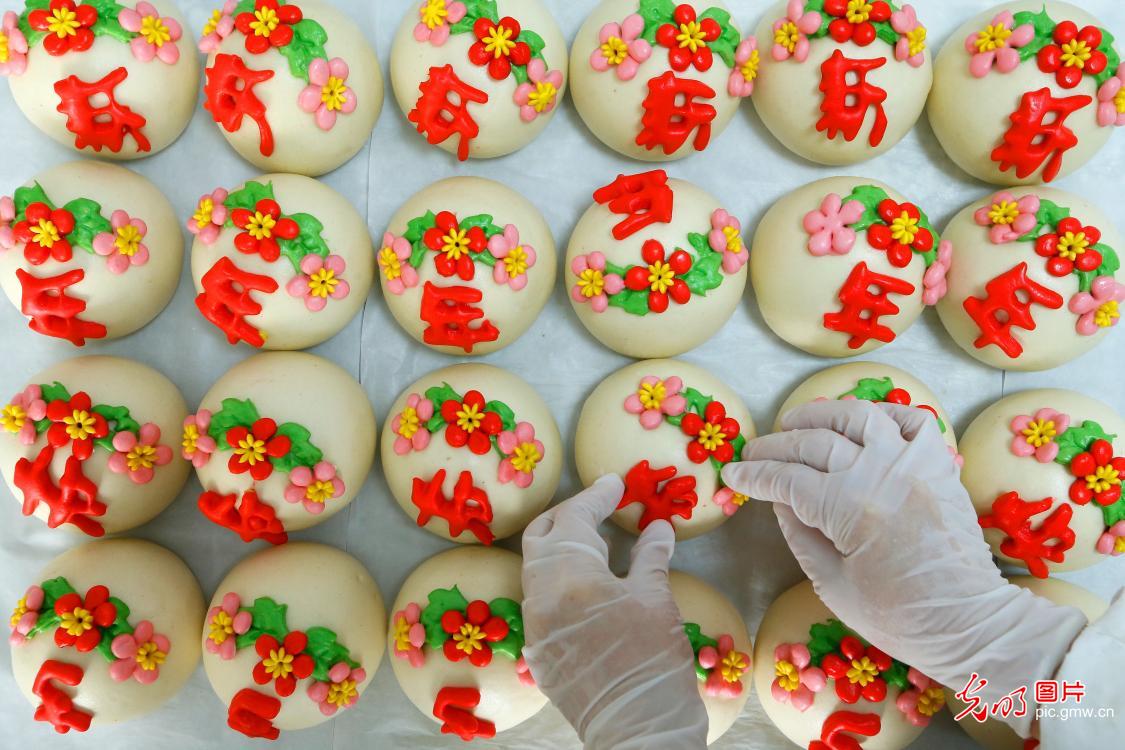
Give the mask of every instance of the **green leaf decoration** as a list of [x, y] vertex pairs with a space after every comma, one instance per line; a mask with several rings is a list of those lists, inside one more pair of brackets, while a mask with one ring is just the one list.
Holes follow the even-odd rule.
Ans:
[[256, 599], [251, 607], [243, 607], [242, 611], [250, 612], [252, 619], [252, 624], [246, 633], [238, 636], [235, 647], [239, 650], [253, 646], [260, 635], [267, 634], [281, 642], [289, 631], [286, 622], [287, 605], [278, 603], [269, 597], [261, 597]]
[[42, 399], [48, 404], [56, 400], [69, 401], [71, 397], [70, 391], [61, 383], [57, 381], [48, 385], [45, 384], [40, 386]]
[[405, 239], [413, 244], [421, 241], [426, 231], [436, 226], [436, 216], [433, 211], [429, 211], [424, 215], [408, 221], [407, 229], [403, 236]]
[[310, 18], [306, 17], [292, 26], [293, 32], [292, 41], [286, 45], [274, 48], [288, 60], [290, 72], [293, 76], [308, 82], [309, 78], [309, 68], [312, 61], [318, 58], [329, 59], [324, 46], [328, 39], [327, 32], [318, 22]]
[[297, 237], [290, 240], [278, 238], [279, 247], [283, 255], [288, 258], [297, 273], [301, 273], [300, 265], [305, 256], [313, 253], [323, 258], [329, 255], [330, 250], [322, 236], [324, 226], [318, 219], [311, 215], [304, 213], [286, 215], [298, 224], [300, 231]]
[[276, 434], [288, 437], [291, 442], [290, 450], [283, 456], [270, 459], [276, 469], [281, 471], [288, 472], [299, 466], [303, 466], [311, 468], [323, 459], [323, 452], [310, 442], [311, 432], [306, 428], [299, 424], [288, 422], [278, 426]]
[[134, 628], [129, 624], [128, 620], [130, 613], [130, 609], [123, 601], [116, 597], [110, 596], [108, 601], [116, 606], [117, 614], [116, 619], [109, 627], [102, 629], [102, 637], [96, 648], [109, 663], [115, 662], [117, 658], [112, 652], [111, 645], [114, 639], [120, 635], [134, 633]]
[[1044, 231], [1051, 232], [1056, 231], [1057, 225], [1061, 220], [1069, 217], [1071, 213], [1068, 207], [1061, 206], [1047, 199], [1041, 199], [1039, 209], [1036, 215], [1037, 221], [1036, 227], [1031, 231], [1016, 240], [1020, 242], [1035, 242]]
[[504, 431], [511, 431], [515, 429], [516, 423], [516, 419], [513, 411], [506, 403], [496, 400], [485, 403], [485, 410], [494, 412], [500, 416]]
[[[253, 211], [260, 200], [275, 198], [272, 183], [261, 183], [250, 181], [245, 184], [243, 188], [230, 193], [224, 203], [230, 212], [240, 208]], [[233, 226], [233, 220], [229, 212], [226, 226]]]
[[904, 663], [892, 659], [892, 667], [879, 675], [890, 685], [902, 691], [909, 690], [911, 686], [908, 679], [909, 667]]
[[701, 392], [694, 388], [688, 387], [683, 390], [680, 395], [684, 397], [686, 404], [685, 411], [678, 415], [665, 417], [666, 422], [678, 427], [687, 413], [693, 412], [701, 416], [703, 415], [708, 405], [714, 401], [714, 398]]
[[888, 22], [873, 22], [876, 32], [876, 37], [892, 47], [896, 46], [900, 36], [898, 32], [893, 29], [892, 25]]
[[67, 236], [72, 246], [80, 248], [92, 254], [94, 237], [100, 233], [113, 231], [110, 220], [101, 215], [101, 205], [94, 201], [86, 198], [80, 198], [68, 202], [63, 208], [73, 214], [75, 221], [75, 229]]
[[645, 21], [645, 28], [641, 37], [651, 44], [655, 44], [658, 28], [665, 24], [672, 23], [676, 4], [673, 0], [640, 0], [639, 7], [639, 13]]
[[1105, 525], [1107, 529], [1121, 521], [1125, 521], [1125, 496], [1110, 506], [1102, 506]]
[[723, 281], [722, 267], [723, 253], [712, 250], [708, 241], [702, 234], [692, 233], [688, 237], [691, 244], [698, 254], [693, 259], [691, 268], [681, 277], [691, 291], [693, 295], [705, 297], [708, 292], [719, 287]]
[[486, 237], [490, 238], [495, 235], [503, 233], [503, 228], [495, 224], [492, 216], [487, 214], [479, 214], [462, 218], [458, 220], [458, 226], [462, 229], [474, 228], [475, 227], [482, 229]]
[[1102, 255], [1103, 259], [1102, 265], [1092, 271], [1086, 272], [1075, 269], [1074, 273], [1079, 278], [1079, 290], [1083, 292], [1089, 292], [1095, 279], [1101, 276], [1113, 277], [1120, 268], [1120, 258], [1112, 247], [1099, 243], [1093, 247]]
[[466, 7], [466, 15], [459, 21], [450, 27], [451, 34], [457, 34], [471, 31], [475, 22], [480, 18], [487, 18], [495, 22], [499, 21], [499, 16], [495, 0], [463, 0]]
[[117, 19], [124, 6], [114, 0], [81, 0], [85, 4], [93, 6], [98, 12], [98, 19], [91, 28], [95, 36], [108, 36], [126, 44], [139, 35], [125, 29]]
[[1026, 61], [1032, 59], [1045, 47], [1053, 43], [1052, 37], [1056, 24], [1047, 13], [1045, 6], [1040, 12], [1022, 11], [1014, 14], [1014, 27], [1030, 24], [1034, 27], [1035, 35], [1029, 43], [1018, 50], [1021, 61]]
[[1067, 468], [1075, 456], [1088, 450], [1093, 443], [1100, 439], [1111, 442], [1118, 437], [1114, 434], [1107, 434], [1099, 423], [1091, 420], [1086, 420], [1079, 426], [1072, 426], [1054, 439], [1060, 450], [1054, 461]]
[[130, 432], [138, 436], [141, 427], [140, 423], [133, 419], [128, 408], [123, 406], [113, 406], [98, 404], [93, 406], [91, 411], [104, 417], [110, 424], [109, 432], [105, 437], [96, 439], [95, 444], [111, 452], [115, 451], [112, 441], [115, 435], [121, 432]]
[[887, 396], [895, 387], [890, 377], [882, 378], [864, 378], [859, 380], [856, 387], [849, 391], [840, 395], [836, 399], [842, 399], [848, 396], [853, 396], [859, 400], [880, 402], [885, 400]]
[[[537, 33], [528, 29], [522, 29], [518, 40], [526, 42], [531, 50], [532, 59], [537, 58], [546, 61], [542, 53], [547, 45], [544, 39]], [[526, 66], [517, 66], [521, 68]]]
[[426, 632], [426, 644], [431, 648], [440, 650], [448, 636], [441, 626], [441, 618], [447, 611], [454, 610], [464, 612], [469, 604], [456, 585], [450, 589], [436, 589], [428, 594], [428, 604], [421, 612], [419, 620]]
[[1116, 71], [1122, 60], [1114, 47], [1115, 37], [1106, 29], [1100, 29], [1102, 36], [1102, 44], [1097, 48], [1107, 56], [1107, 64], [1104, 70], [1095, 76], [1095, 83], [1099, 88], [1110, 78], [1116, 75]]
[[229, 450], [231, 447], [226, 439], [226, 434], [229, 429], [239, 426], [250, 428], [259, 417], [258, 411], [252, 401], [230, 398], [222, 400], [222, 408], [213, 414], [207, 433], [215, 440], [219, 448]]
[[810, 640], [807, 645], [811, 656], [811, 663], [815, 666], [820, 667], [823, 659], [826, 655], [837, 650], [842, 640], [851, 633], [842, 622], [836, 619], [832, 619], [824, 623], [815, 623], [810, 628]]
[[311, 676], [313, 680], [329, 681], [328, 673], [336, 663], [344, 662], [352, 669], [359, 667], [359, 663], [351, 658], [348, 649], [338, 642], [336, 633], [330, 629], [323, 627], [317, 626], [309, 628], [305, 631], [308, 641], [304, 652], [310, 655], [314, 660], [315, 666]]
[[12, 221], [13, 224], [24, 220], [27, 207], [34, 203], [43, 203], [53, 210], [56, 207], [52, 203], [39, 183], [35, 182], [32, 187], [21, 187], [16, 189], [13, 195], [13, 201], [15, 205], [15, 215]]
[[882, 221], [877, 212], [878, 206], [881, 202], [888, 199], [889, 195], [881, 188], [871, 185], [861, 185], [855, 187], [850, 194], [843, 199], [843, 203], [853, 200], [860, 202], [865, 208], [864, 214], [860, 218], [851, 228], [858, 233], [864, 231], [872, 225]]
[[708, 675], [708, 670], [704, 669], [698, 662], [698, 654], [702, 648], [708, 646], [716, 648], [718, 644], [717, 640], [703, 634], [700, 624], [688, 622], [684, 624], [684, 631], [691, 645], [694, 654], [696, 658], [695, 665], [695, 669], [697, 677], [701, 681], [706, 679]]
[[509, 625], [509, 634], [501, 641], [491, 644], [492, 650], [505, 655], [514, 660], [518, 660], [521, 655], [525, 640], [521, 607], [519, 603], [509, 598], [497, 598], [488, 603], [492, 614], [504, 620]]
[[[256, 0], [240, 0], [231, 15], [235, 17], [242, 13], [253, 13], [256, 5]], [[278, 5], [286, 5], [285, 0], [279, 0]]]
[[608, 305], [620, 308], [631, 315], [643, 316], [649, 314], [648, 299], [648, 292], [643, 290], [632, 290], [627, 288], [616, 294], [608, 296]]
[[715, 7], [710, 7], [697, 16], [701, 22], [704, 19], [712, 19], [717, 22], [721, 29], [721, 34], [717, 39], [709, 43], [709, 47], [715, 55], [719, 56], [728, 67], [733, 69], [735, 65], [735, 57], [737, 48], [741, 40], [741, 35], [731, 22], [731, 17], [728, 11]]

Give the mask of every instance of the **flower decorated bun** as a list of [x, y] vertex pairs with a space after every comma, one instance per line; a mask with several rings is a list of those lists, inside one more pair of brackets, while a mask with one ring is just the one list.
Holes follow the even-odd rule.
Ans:
[[552, 118], [566, 91], [567, 47], [561, 32], [546, 3], [541, 0], [410, 0], [391, 49], [391, 82], [399, 105], [410, 126], [431, 144], [455, 155], [458, 159], [499, 157], [519, 150], [536, 138]]
[[364, 695], [382, 659], [386, 643], [384, 625], [386, 614], [380, 589], [360, 561], [334, 547], [312, 543], [295, 543], [254, 553], [234, 566], [217, 588], [205, 617], [195, 619], [202, 627], [194, 632], [195, 643], [202, 643], [204, 668], [211, 687], [226, 708], [228, 728], [248, 737], [273, 740], [281, 733], [316, 726], [352, 709]]
[[[487, 738], [520, 724], [538, 713], [548, 701], [535, 685], [522, 654], [524, 644], [522, 612], [521, 556], [502, 549], [471, 547], [446, 551], [423, 562], [406, 579], [393, 606], [387, 636], [390, 661], [400, 688], [421, 713], [441, 725], [441, 732], [466, 739]], [[434, 726], [435, 741], [440, 730]]]
[[953, 339], [970, 355], [989, 365], [1007, 370], [1046, 370], [1080, 357], [1103, 341], [1125, 313], [1125, 273], [1121, 269], [1122, 238], [1107, 215], [1083, 197], [1048, 187], [1017, 187], [993, 192], [971, 203], [950, 221], [943, 236], [953, 244], [952, 265], [948, 278], [948, 293], [936, 309]]
[[58, 733], [83, 732], [90, 728], [107, 727], [152, 713], [177, 694], [195, 671], [200, 655], [198, 628], [204, 614], [204, 600], [195, 577], [181, 559], [164, 547], [136, 539], [114, 539], [93, 542], [73, 548], [52, 560], [15, 602], [10, 628], [11, 662], [16, 683], [31, 705], [19, 718], [30, 728], [34, 720], [49, 722]]
[[346, 197], [316, 180], [293, 174], [272, 174], [258, 177], [230, 190], [221, 187], [200, 197], [187, 221], [187, 229], [194, 235], [191, 262], [198, 311], [232, 344], [246, 343], [257, 348], [291, 350], [316, 346], [340, 332], [363, 309], [375, 270], [370, 237], [365, 222]]
[[338, 513], [356, 497], [374, 460], [377, 421], [364, 391], [350, 374], [329, 361], [308, 353], [263, 353], [239, 363], [219, 379], [204, 396], [196, 412], [183, 422], [182, 455], [193, 463], [203, 491], [197, 503], [205, 518], [236, 533], [246, 543], [259, 538], [278, 545], [287, 541], [287, 532], [311, 527]]
[[977, 15], [953, 32], [935, 61], [934, 84], [928, 107], [930, 123], [948, 156], [968, 174], [990, 183], [1002, 185], [1037, 184], [1061, 178], [1090, 161], [1107, 142], [1115, 126], [1125, 124], [1125, 95], [1120, 95], [1125, 73], [1110, 34], [1100, 21], [1078, 6], [1052, 0], [1024, 0], [1002, 3]]
[[845, 357], [867, 353], [893, 341], [913, 324], [926, 306], [937, 302], [944, 294], [952, 247], [943, 242], [921, 207], [883, 183], [856, 177], [831, 177], [807, 185], [778, 200], [766, 213], [754, 234], [750, 266], [755, 296], [765, 321], [778, 336], [794, 346], [822, 357]]
[[863, 740], [863, 746], [888, 750], [901, 750], [911, 744], [945, 707], [944, 689], [926, 675], [878, 650], [836, 618], [815, 594], [811, 583], [806, 580], [780, 595], [767, 609], [756, 636], [753, 658], [753, 684], [761, 705], [777, 729], [800, 747], [829, 745], [839, 736]]
[[689, 182], [668, 178], [662, 169], [631, 175], [622, 175], [593, 193], [594, 202], [572, 232], [565, 265], [565, 281], [574, 310], [592, 335], [609, 347], [630, 357], [661, 357], [678, 355], [703, 343], [724, 325], [742, 300], [747, 274], [748, 248], [739, 219], [727, 212], [714, 197]]
[[5, 13], [0, 30], [0, 76], [7, 76], [17, 106], [32, 123], [56, 141], [76, 150], [105, 159], [137, 159], [160, 152], [176, 141], [191, 119], [198, 92], [199, 61], [179, 8], [168, 0], [85, 1], [81, 0], [27, 0], [18, 10]]
[[190, 467], [179, 452], [180, 429], [188, 410], [177, 387], [159, 372], [135, 361], [105, 356], [88, 356], [65, 360], [31, 377], [20, 393], [3, 395], [0, 407], [0, 470], [23, 514], [45, 521], [48, 526], [95, 537], [123, 532], [146, 523], [165, 509], [183, 488]]
[[1000, 561], [1025, 567], [1037, 578], [1046, 578], [1050, 573], [1087, 568], [1108, 557], [1125, 555], [1125, 500], [1122, 496], [1122, 483], [1125, 478], [1125, 421], [1107, 405], [1073, 391], [1044, 389], [1020, 392], [1004, 398], [983, 411], [965, 431], [959, 444], [965, 461], [961, 477], [976, 508], [987, 541]]
[[462, 364], [432, 372], [410, 385], [395, 401], [381, 439], [381, 455], [384, 474], [392, 494], [407, 514], [426, 530], [455, 542], [487, 544], [517, 534], [549, 504], [557, 487], [563, 461], [563, 444], [555, 422], [543, 399], [525, 381], [507, 371], [485, 364]]
[[572, 97], [583, 121], [594, 135], [612, 149], [628, 157], [648, 161], [671, 161], [703, 150], [720, 136], [738, 109], [740, 102], [754, 91], [760, 58], [757, 40], [741, 34], [742, 29], [720, 0], [605, 0], [590, 12], [575, 38], [571, 52]]
[[145, 326], [163, 310], [176, 290], [182, 266], [183, 238], [173, 209], [158, 189], [144, 177], [121, 167], [93, 161], [76, 161], [57, 166], [40, 173], [9, 196], [0, 196], [0, 285], [13, 305], [28, 318], [28, 327], [34, 332], [83, 346], [89, 341], [123, 337]]
[[197, 45], [207, 56], [203, 86], [203, 107], [238, 154], [261, 170], [318, 176], [342, 166], [366, 145], [383, 105], [382, 71], [373, 49], [358, 24], [323, 0], [225, 0], [203, 29]]
[[787, 149], [811, 161], [828, 165], [846, 165], [866, 161], [891, 149], [908, 133], [922, 114], [934, 76], [926, 28], [918, 14], [925, 10], [925, 2], [901, 3], [894, 0], [783, 0], [769, 7], [755, 31], [761, 46], [761, 77], [751, 101], [764, 124]]
[[751, 417], [736, 393], [705, 369], [677, 360], [649, 360], [630, 365], [606, 377], [585, 401], [577, 426], [574, 443], [577, 469], [584, 485], [589, 486], [604, 474], [615, 473], [624, 479], [625, 491], [613, 521], [631, 533], [637, 533], [659, 518], [673, 523], [679, 539], [693, 538], [716, 528], [749, 500], [724, 486], [719, 475], [723, 465], [739, 460], [746, 441], [757, 435]]
[[556, 271], [555, 246], [551, 231], [536, 207], [520, 194], [497, 182], [475, 177], [453, 177], [431, 184], [406, 201], [391, 219], [376, 250], [376, 262], [387, 306], [401, 327], [415, 339], [445, 354], [488, 354], [509, 345], [532, 326], [553, 290]]

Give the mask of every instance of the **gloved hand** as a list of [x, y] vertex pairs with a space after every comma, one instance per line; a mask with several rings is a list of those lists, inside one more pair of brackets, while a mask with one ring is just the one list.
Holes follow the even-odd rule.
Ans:
[[1008, 721], [1022, 736], [1028, 736], [1034, 716], [1034, 683], [1054, 676], [1073, 640], [1086, 624], [1078, 610], [1059, 606], [1006, 582], [993, 561], [970, 500], [931, 413], [913, 407], [858, 401], [824, 401], [797, 408], [781, 420], [784, 431], [748, 442], [741, 463], [726, 466], [722, 478], [734, 491], [773, 503], [784, 536], [822, 601], [843, 621], [877, 647], [955, 691], [961, 690], [974, 672], [989, 681], [978, 697], [991, 703], [1021, 687], [1028, 688], [1028, 716]]
[[648, 525], [633, 547], [629, 574], [621, 579], [609, 570], [608, 545], [598, 533], [598, 525], [615, 511], [625, 488], [617, 476], [606, 476], [578, 495], [544, 513], [526, 528], [523, 538], [523, 612], [526, 644], [523, 654], [540, 689], [573, 725], [588, 748], [704, 748], [709, 721], [699, 695], [692, 650], [684, 633], [682, 620], [669, 588], [668, 569], [675, 542], [673, 526], [662, 520]]

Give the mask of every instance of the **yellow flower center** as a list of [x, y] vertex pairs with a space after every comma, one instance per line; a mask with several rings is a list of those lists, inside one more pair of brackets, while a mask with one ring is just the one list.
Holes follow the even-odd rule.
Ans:
[[791, 662], [785, 660], [775, 661], [775, 675], [781, 688], [788, 692], [792, 692], [796, 691], [800, 684], [799, 671]]
[[402, 274], [402, 264], [392, 247], [383, 247], [379, 254], [379, 264], [387, 281], [399, 278]]
[[139, 444], [129, 451], [126, 457], [126, 462], [129, 469], [133, 471], [152, 468], [156, 462], [156, 447], [152, 445], [145, 445]]
[[10, 617], [10, 626], [14, 629], [20, 620], [28, 610], [26, 602], [26, 597], [21, 597], [18, 601]]
[[542, 112], [552, 105], [557, 95], [557, 88], [551, 83], [547, 81], [539, 81], [535, 86], [535, 90], [530, 93], [528, 97], [528, 104], [537, 112]]
[[201, 436], [197, 426], [193, 424], [184, 425], [181, 444], [184, 450], [189, 453], [194, 453], [197, 447], [197, 442]]
[[503, 260], [505, 269], [510, 278], [514, 278], [525, 274], [528, 268], [528, 256], [523, 246], [517, 246], [508, 252]]
[[600, 47], [603, 56], [609, 65], [614, 66], [620, 65], [628, 56], [628, 46], [621, 37], [614, 36], [610, 36]]
[[54, 244], [60, 240], [60, 233], [56, 226], [52, 221], [45, 219], [40, 219], [36, 226], [32, 227], [32, 242], [47, 249], [52, 248]]
[[396, 619], [394, 637], [396, 651], [405, 652], [409, 650], [412, 646], [409, 636], [411, 625], [403, 615]]
[[332, 481], [315, 480], [306, 488], [305, 497], [308, 501], [319, 504], [323, 504], [333, 497], [335, 491]]
[[266, 447], [265, 442], [256, 438], [252, 435], [249, 435], [241, 440], [240, 439], [234, 448], [234, 452], [239, 458], [239, 463], [244, 463], [253, 466], [259, 462], [266, 460]]
[[245, 230], [256, 240], [267, 239], [271, 237], [273, 228], [276, 226], [277, 222], [272, 215], [255, 211], [248, 224]]
[[329, 692], [326, 700], [330, 704], [343, 708], [349, 705], [358, 695], [358, 690], [355, 681], [347, 679], [339, 683], [332, 683], [329, 687]]
[[946, 703], [945, 694], [941, 687], [931, 686], [920, 694], [917, 703], [917, 709], [918, 713], [924, 716], [931, 717], [940, 712]]
[[875, 664], [866, 655], [858, 660], [852, 660], [851, 665], [846, 674], [850, 683], [857, 683], [864, 687], [875, 680], [879, 676], [879, 671]]
[[1057, 435], [1057, 429], [1054, 420], [1033, 419], [1021, 433], [1025, 438], [1027, 443], [1033, 447], [1038, 448], [1050, 443]]
[[1113, 487], [1121, 484], [1122, 482], [1119, 472], [1113, 467], [1109, 465], [1096, 467], [1095, 472], [1086, 476], [1087, 487], [1092, 491], [1096, 493], [1101, 493], [1109, 490]]
[[587, 298], [593, 298], [603, 293], [605, 286], [605, 281], [604, 274], [599, 270], [588, 268], [581, 272], [578, 278], [577, 285], [582, 295]]
[[909, 54], [913, 56], [921, 53], [926, 49], [927, 31], [925, 27], [919, 25], [905, 35], [909, 46]]
[[746, 658], [739, 652], [732, 650], [722, 659], [720, 667], [720, 673], [723, 679], [729, 683], [734, 683], [740, 681], [748, 665]]
[[698, 434], [697, 441], [710, 452], [716, 450], [726, 442], [726, 437], [720, 426], [706, 421]]
[[215, 206], [213, 199], [209, 197], [201, 198], [193, 217], [196, 223], [200, 228], [204, 228], [212, 223], [212, 219]]
[[664, 293], [672, 286], [674, 279], [674, 272], [669, 263], [662, 261], [658, 261], [648, 266], [649, 273], [648, 278], [648, 282], [652, 291]]
[[337, 111], [341, 110], [348, 99], [348, 89], [343, 80], [334, 76], [330, 76], [326, 84], [322, 87], [321, 96], [321, 100], [328, 111]]
[[637, 391], [637, 395], [643, 407], [647, 410], [659, 410], [667, 394], [666, 386], [663, 381], [658, 381], [651, 383], [642, 383]]
[[1020, 211], [1017, 202], [1006, 200], [1002, 200], [992, 204], [988, 215], [991, 222], [996, 225], [1009, 225], [1015, 222], [1019, 215]]
[[428, 0], [420, 9], [420, 14], [421, 22], [426, 25], [428, 29], [432, 30], [444, 24], [448, 13], [445, 0]]
[[846, 12], [846, 17], [849, 22], [853, 24], [858, 24], [868, 21], [873, 8], [871, 4], [865, 0], [849, 0]]
[[463, 404], [461, 409], [456, 412], [457, 422], [457, 426], [467, 432], [471, 433], [480, 428], [485, 413], [476, 405]]
[[160, 650], [154, 641], [149, 641], [139, 646], [135, 656], [135, 660], [144, 671], [152, 671], [165, 662], [166, 657], [166, 653]]
[[77, 409], [72, 411], [72, 415], [64, 418], [63, 422], [66, 426], [66, 434], [73, 440], [85, 440], [95, 432], [95, 417], [86, 411]]
[[1059, 256], [1073, 261], [1086, 252], [1089, 248], [1091, 244], [1086, 234], [1081, 231], [1074, 233], [1068, 231], [1060, 237], [1058, 242]]
[[989, 24], [982, 30], [978, 32], [975, 44], [978, 52], [985, 52], [994, 51], [1006, 47], [1008, 38], [1013, 34], [1012, 30], [1007, 28], [1003, 23], [998, 24]]
[[705, 39], [705, 33], [702, 29], [701, 25], [697, 20], [679, 24], [679, 33], [675, 36], [680, 48], [688, 48], [693, 53], [708, 46]]
[[282, 646], [275, 650], [270, 650], [269, 655], [262, 662], [267, 674], [272, 678], [279, 679], [286, 677], [293, 672], [293, 666], [294, 656], [286, 652]]
[[208, 638], [219, 646], [234, 635], [233, 623], [233, 619], [225, 610], [221, 610], [213, 616], [209, 624], [209, 631]]
[[1124, 87], [1118, 91], [1113, 100], [1116, 111], [1120, 114], [1125, 114], [1125, 87]]
[[74, 637], [80, 636], [85, 632], [93, 628], [93, 616], [90, 611], [81, 607], [76, 607], [73, 611], [63, 613], [60, 617], [60, 626], [64, 629], [66, 633]]
[[919, 220], [910, 216], [906, 211], [902, 211], [899, 217], [893, 220], [891, 227], [891, 234], [893, 239], [905, 245], [909, 245], [913, 243], [919, 231]]
[[739, 70], [745, 81], [750, 82], [755, 80], [758, 75], [760, 63], [760, 52], [755, 48], [751, 53], [750, 57], [740, 66]]
[[468, 253], [470, 242], [467, 230], [457, 228], [452, 230], [442, 238], [442, 252], [446, 254], [451, 260], [457, 260]]
[[323, 267], [312, 274], [309, 279], [310, 294], [315, 297], [327, 298], [334, 292], [340, 281], [336, 276], [334, 271], [325, 267]]
[[534, 470], [542, 456], [534, 443], [530, 442], [520, 444], [516, 447], [511, 457], [512, 465], [517, 471], [527, 474], [531, 474]]
[[1112, 326], [1120, 317], [1120, 312], [1119, 303], [1115, 300], [1111, 300], [1102, 304], [1095, 312], [1094, 321], [1097, 326], [1103, 328]]
[[483, 40], [486, 51], [492, 53], [495, 59], [509, 56], [517, 44], [512, 38], [512, 30], [504, 26], [497, 26], [495, 27], [490, 27], [488, 33]]
[[9, 37], [0, 30], [0, 65], [8, 62], [10, 58]]
[[461, 627], [458, 633], [453, 634], [453, 640], [457, 649], [471, 655], [473, 651], [482, 650], [485, 634], [483, 630], [477, 626], [470, 623], [465, 623]]
[[254, 11], [255, 20], [251, 22], [250, 27], [255, 36], [268, 37], [280, 24], [280, 19], [277, 12], [273, 9], [269, 7], [262, 7]]
[[1082, 69], [1093, 55], [1094, 50], [1088, 46], [1086, 42], [1078, 39], [1062, 44], [1062, 52], [1061, 59], [1065, 67], [1074, 67]]
[[114, 244], [120, 254], [129, 257], [134, 256], [138, 250], [141, 242], [142, 236], [139, 230], [130, 223], [123, 226], [117, 229]]
[[11, 403], [0, 409], [0, 425], [7, 431], [11, 433], [18, 433], [23, 427], [27, 419], [27, 411], [17, 404]]
[[749, 496], [736, 492], [732, 494], [729, 502], [733, 503], [735, 506], [740, 507], [749, 501]]
[[397, 433], [405, 439], [412, 439], [417, 432], [420, 426], [420, 419], [416, 409], [407, 405], [400, 414], [400, 425]]
[[141, 27], [138, 33], [147, 42], [159, 48], [165, 43], [171, 40], [171, 34], [169, 29], [162, 18], [150, 15], [142, 17]]
[[48, 32], [56, 34], [60, 38], [64, 38], [68, 36], [75, 36], [76, 32], [80, 25], [77, 19], [77, 15], [75, 11], [65, 7], [59, 7], [51, 10], [48, 20]]
[[784, 47], [790, 54], [794, 53], [795, 49], [800, 38], [801, 34], [796, 24], [791, 21], [787, 21], [775, 30], [774, 42], [778, 45]]
[[726, 249], [727, 252], [738, 253], [742, 250], [743, 244], [741, 234], [739, 230], [732, 226], [725, 226], [722, 231], [727, 242]]
[[223, 17], [222, 9], [215, 9], [205, 24], [202, 30], [202, 35], [206, 36], [215, 32]]

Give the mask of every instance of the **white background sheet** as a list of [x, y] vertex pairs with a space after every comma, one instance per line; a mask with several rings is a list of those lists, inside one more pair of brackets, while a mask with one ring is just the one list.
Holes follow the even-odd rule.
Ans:
[[[567, 101], [536, 143], [507, 158], [463, 164], [424, 143], [402, 116], [388, 88], [384, 109], [368, 148], [324, 181], [341, 192], [365, 215], [376, 242], [401, 200], [435, 180], [458, 173], [495, 178], [519, 190], [544, 212], [563, 254], [569, 234], [596, 187], [640, 166], [599, 145]], [[854, 174], [886, 181], [926, 208], [938, 226], [991, 189], [961, 173], [943, 153], [924, 118], [897, 148], [871, 162], [840, 170], [811, 165], [782, 150], [747, 104], [707, 152], [667, 166], [670, 175], [692, 180], [715, 194], [751, 231], [772, 202], [800, 185], [834, 174]], [[1006, 393], [1037, 386], [1074, 387], [1125, 412], [1125, 334], [1118, 330], [1097, 351], [1054, 371], [1036, 375], [1004, 374], [972, 361], [948, 338], [932, 310], [907, 335], [869, 357], [910, 370], [934, 388], [960, 433], [980, 410]], [[226, 709], [213, 694], [200, 667], [180, 695], [155, 714], [125, 725], [63, 738], [36, 721], [10, 675], [8, 650], [0, 647], [0, 744], [4, 746], [149, 748], [262, 747], [225, 727]], [[778, 594], [803, 578], [768, 507], [751, 504], [717, 531], [679, 545], [672, 565], [706, 579], [733, 599], [754, 633], [765, 609]], [[484, 360], [513, 371], [532, 383], [548, 402], [569, 444], [582, 401], [600, 379], [628, 362], [590, 338], [572, 313], [561, 284], [543, 313], [522, 340]], [[717, 336], [683, 358], [712, 369], [743, 397], [760, 429], [768, 429], [785, 396], [808, 375], [833, 363], [793, 350], [770, 333], [750, 296]], [[364, 489], [344, 513], [293, 538], [338, 545], [359, 558], [374, 575], [389, 605], [409, 571], [450, 544], [417, 528], [390, 497], [377, 463]], [[253, 352], [245, 347], [232, 348], [195, 310], [186, 256], [184, 274], [173, 302], [153, 324], [124, 340], [89, 344], [85, 351], [136, 358], [168, 374], [193, 406], [224, 371]], [[312, 351], [338, 363], [361, 380], [383, 427], [391, 401], [421, 374], [459, 361], [424, 348], [399, 331], [376, 290], [361, 315], [332, 340]], [[406, 700], [385, 663], [357, 707], [314, 729], [282, 735], [277, 748], [383, 748], [460, 746]], [[181, 140], [157, 156], [130, 164], [162, 188], [182, 218], [188, 217], [199, 196], [219, 185], [231, 187], [258, 174], [229, 148], [202, 108]], [[201, 489], [193, 476], [176, 502], [161, 516], [131, 534], [165, 545], [186, 559], [209, 597], [229, 567], [255, 549], [203, 519], [194, 503]], [[14, 603], [46, 562], [77, 541], [22, 516], [7, 487], [0, 490], [0, 603]], [[5, 87], [0, 85], [3, 139], [0, 149], [0, 193], [7, 194], [34, 175], [75, 155], [44, 137], [21, 117]], [[34, 372], [78, 352], [67, 344], [33, 335], [15, 308], [0, 305], [0, 397], [16, 393]], [[1125, 229], [1120, 210], [1125, 134], [1118, 134], [1093, 162], [1059, 184], [1096, 202]], [[385, 73], [393, 31], [416, 0], [332, 0], [350, 15], [376, 47]], [[549, 705], [535, 718], [481, 747], [553, 748], [578, 746], [574, 733]], [[935, 51], [964, 19], [993, 3], [980, 0], [914, 0]], [[716, 748], [780, 748], [792, 746], [767, 720], [754, 694], [739, 721]], [[1125, 557], [1067, 577], [1109, 598], [1125, 576]], [[974, 746], [945, 713], [912, 747], [934, 750]], [[548, 0], [569, 41], [596, 0]], [[1125, 6], [1116, 0], [1089, 0], [1082, 4], [1118, 36], [1125, 35]], [[769, 5], [764, 0], [729, 1], [740, 29], [753, 29]], [[219, 0], [180, 0], [194, 35]], [[628, 537], [614, 528], [615, 564], [625, 565]], [[568, 459], [559, 498], [579, 489], [572, 463]], [[15, 8], [15, 0], [0, 0], [0, 9]]]

